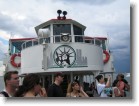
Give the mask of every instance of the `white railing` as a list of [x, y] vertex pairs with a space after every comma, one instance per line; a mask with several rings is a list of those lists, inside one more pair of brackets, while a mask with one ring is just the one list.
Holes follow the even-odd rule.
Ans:
[[[24, 42], [22, 45], [22, 50], [26, 48], [31, 47], [37, 45], [39, 45], [45, 43], [60, 43], [61, 41], [60, 37], [61, 39], [61, 35], [54, 35], [56, 36], [52, 36], [45, 38], [39, 38], [33, 39], [29, 41]], [[102, 45], [101, 40], [97, 39], [98, 38], [84, 39], [87, 37], [80, 35], [76, 35], [72, 36], [74, 35], [69, 35], [71, 40], [70, 41], [70, 42], [79, 43], [84, 43], [91, 44], [102, 47]], [[51, 40], [52, 39], [54, 40]], [[52, 41], [54, 42], [51, 42]]]

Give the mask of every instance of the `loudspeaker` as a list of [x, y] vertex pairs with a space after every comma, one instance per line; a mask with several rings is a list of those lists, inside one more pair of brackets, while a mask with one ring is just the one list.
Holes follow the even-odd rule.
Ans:
[[38, 36], [41, 37], [46, 38], [50, 36], [50, 31], [47, 27], [46, 29], [39, 29], [38, 32]]

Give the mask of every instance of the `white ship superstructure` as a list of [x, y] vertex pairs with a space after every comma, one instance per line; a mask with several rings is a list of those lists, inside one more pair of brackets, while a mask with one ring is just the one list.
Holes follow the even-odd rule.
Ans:
[[85, 36], [84, 33], [86, 27], [78, 22], [74, 20], [70, 19], [66, 19], [66, 11], [63, 12], [64, 16], [60, 16], [61, 11], [59, 9], [58, 14], [60, 15], [56, 18], [58, 19], [52, 19], [41, 24], [35, 27], [36, 32], [38, 37], [34, 38], [10, 39], [9, 42], [9, 52], [7, 56], [4, 60], [4, 64], [6, 67], [6, 71], [17, 70], [19, 71], [20, 75], [31, 73], [36, 73], [41, 75], [45, 87], [45, 80], [46, 76], [47, 78], [50, 82], [53, 82], [54, 78], [54, 73], [57, 72], [63, 72], [65, 76], [64, 79], [67, 84], [69, 81], [73, 81], [75, 76], [79, 78], [81, 83], [83, 83], [86, 78], [84, 77], [89, 76], [95, 76], [100, 73], [106, 75], [104, 76], [110, 75], [112, 76], [114, 72], [113, 59], [112, 55], [108, 47], [108, 39], [104, 37], [93, 37]]

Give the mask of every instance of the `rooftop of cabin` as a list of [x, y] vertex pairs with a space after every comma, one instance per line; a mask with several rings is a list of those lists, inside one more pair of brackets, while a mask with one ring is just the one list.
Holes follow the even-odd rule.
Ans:
[[38, 35], [40, 29], [49, 29], [49, 30], [52, 36], [53, 35], [60, 35], [62, 33], [69, 33], [71, 35], [84, 35], [84, 30], [85, 32], [86, 27], [80, 23], [76, 21], [71, 19], [67, 19], [66, 17], [67, 13], [68, 12], [64, 11], [63, 12], [63, 16], [61, 16], [62, 12], [61, 10], [59, 10], [57, 11], [58, 15], [57, 19], [52, 19], [43, 23], [40, 23], [42, 24], [36, 26], [35, 29], [36, 32], [39, 37], [39, 33]]

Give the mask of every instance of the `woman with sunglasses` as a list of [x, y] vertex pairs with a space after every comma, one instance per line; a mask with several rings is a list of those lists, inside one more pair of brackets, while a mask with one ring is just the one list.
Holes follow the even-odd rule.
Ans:
[[15, 97], [36, 97], [37, 95], [41, 95], [39, 96], [43, 97], [47, 96], [46, 92], [44, 88], [41, 88], [41, 81], [40, 77], [36, 74], [30, 74], [26, 75], [23, 81], [23, 85], [19, 87], [19, 88], [15, 94]]
[[78, 82], [75, 81], [73, 82], [68, 85], [67, 94], [66, 96], [69, 97], [89, 97], [84, 91], [82, 87], [80, 86]]

